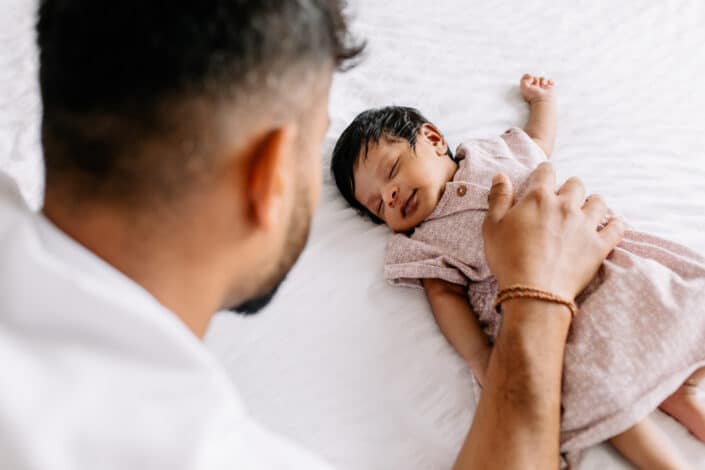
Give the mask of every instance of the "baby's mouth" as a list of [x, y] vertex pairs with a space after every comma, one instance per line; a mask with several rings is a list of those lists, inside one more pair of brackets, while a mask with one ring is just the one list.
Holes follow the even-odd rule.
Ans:
[[401, 213], [402, 211], [402, 216], [405, 218], [408, 214], [411, 209], [412, 212], [415, 207], [416, 198], [415, 197], [417, 190], [414, 190], [411, 194], [402, 208]]

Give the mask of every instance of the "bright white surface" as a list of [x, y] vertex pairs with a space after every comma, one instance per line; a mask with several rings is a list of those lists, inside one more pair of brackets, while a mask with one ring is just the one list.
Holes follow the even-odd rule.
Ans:
[[[370, 41], [366, 60], [360, 67], [335, 79], [331, 100], [332, 125], [324, 149], [326, 166], [335, 137], [361, 109], [393, 103], [417, 106], [444, 131], [450, 142], [501, 132], [510, 125], [523, 125], [527, 112], [516, 86], [522, 72], [546, 73], [556, 80], [560, 107], [559, 136], [554, 158], [561, 176], [580, 175], [592, 192], [599, 192], [635, 226], [705, 251], [705, 55], [705, 6], [697, 0], [646, 3], [637, 1], [551, 2], [547, 0], [495, 2], [437, 1], [353, 1], [356, 32]], [[472, 397], [469, 373], [435, 327], [422, 293], [390, 287], [382, 280], [382, 260], [386, 230], [357, 218], [340, 199], [326, 174], [326, 181], [308, 249], [271, 307], [257, 317], [218, 316], [211, 329], [207, 342], [223, 360], [252, 414], [270, 427], [295, 439], [345, 469], [448, 468], [471, 420]], [[41, 169], [37, 142], [40, 105], [34, 80], [36, 61], [32, 33], [32, 1], [3, 0], [0, 31], [0, 166], [16, 176], [25, 195], [36, 208], [41, 198]], [[661, 414], [656, 417], [698, 468], [705, 466], [705, 447]], [[581, 469], [627, 468], [604, 445], [589, 452]]]

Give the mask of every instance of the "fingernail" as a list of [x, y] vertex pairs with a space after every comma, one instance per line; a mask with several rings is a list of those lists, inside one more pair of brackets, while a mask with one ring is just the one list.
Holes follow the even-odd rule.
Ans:
[[498, 184], [501, 183], [502, 179], [501, 175], [497, 174], [492, 179], [492, 184], [493, 186]]

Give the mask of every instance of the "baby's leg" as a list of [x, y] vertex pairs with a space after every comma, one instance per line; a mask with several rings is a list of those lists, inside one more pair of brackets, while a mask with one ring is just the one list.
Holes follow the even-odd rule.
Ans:
[[610, 439], [613, 446], [627, 459], [638, 468], [653, 470], [682, 470], [691, 468], [680, 455], [668, 438], [656, 425], [653, 420], [647, 417], [626, 431]]
[[660, 404], [660, 409], [670, 415], [682, 424], [694, 435], [701, 441], [705, 442], [705, 397], [701, 396], [705, 389], [705, 368], [701, 368], [694, 372], [682, 386], [673, 394]]

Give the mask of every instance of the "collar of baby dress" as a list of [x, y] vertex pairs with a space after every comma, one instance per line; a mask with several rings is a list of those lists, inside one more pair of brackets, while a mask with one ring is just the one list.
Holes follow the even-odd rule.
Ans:
[[446, 183], [443, 194], [433, 212], [423, 222], [443, 217], [462, 211], [471, 210], [479, 210], [486, 211], [488, 207], [488, 196], [490, 187], [485, 182], [481, 171], [475, 171], [473, 145], [461, 144], [456, 151], [456, 159], [458, 166], [452, 180]]

